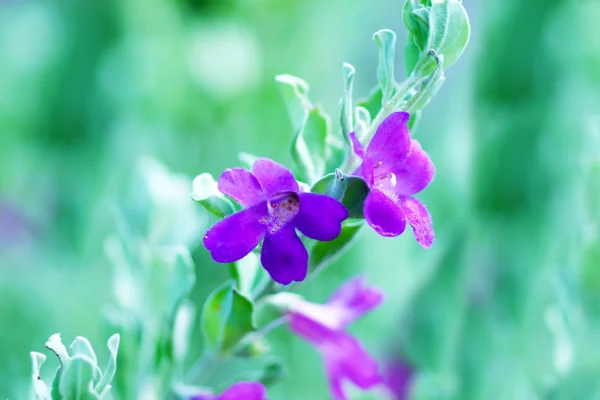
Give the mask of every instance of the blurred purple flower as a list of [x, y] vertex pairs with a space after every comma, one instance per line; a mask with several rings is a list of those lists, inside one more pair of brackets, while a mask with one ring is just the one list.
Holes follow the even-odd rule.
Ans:
[[367, 390], [383, 382], [376, 361], [371, 357], [357, 340], [346, 332], [347, 326], [352, 322], [380, 304], [383, 299], [383, 294], [377, 289], [366, 286], [363, 277], [356, 277], [341, 286], [325, 305], [321, 305], [300, 300], [293, 301], [289, 306], [287, 312], [290, 327], [293, 332], [315, 346], [323, 358], [332, 396], [336, 400], [348, 400], [342, 388], [345, 380], [350, 381], [363, 390]]
[[238, 382], [227, 389], [220, 395], [216, 395], [208, 393], [195, 395], [191, 400], [266, 400], [266, 390], [263, 384], [258, 382]]
[[222, 263], [234, 262], [242, 258], [252, 251], [264, 237], [261, 255], [261, 261], [263, 266], [276, 282], [286, 285], [294, 281], [301, 281], [306, 277], [308, 258], [307, 251], [294, 229], [297, 229], [309, 238], [321, 241], [331, 241], [340, 234], [342, 221], [346, 219], [348, 215], [346, 208], [336, 200], [323, 194], [301, 193], [297, 182], [291, 172], [281, 165], [271, 160], [262, 158], [255, 161], [251, 171], [239, 168], [225, 170], [218, 181], [218, 187], [221, 192], [231, 197], [246, 208], [227, 217], [212, 227], [204, 236], [204, 244], [215, 261]]
[[400, 360], [394, 360], [389, 362], [388, 362], [384, 370], [384, 384], [393, 394], [395, 400], [409, 400], [410, 392], [414, 376], [414, 372], [412, 367]]
[[17, 207], [7, 202], [0, 201], [0, 244], [13, 244], [26, 238], [30, 232], [28, 224], [23, 215]]
[[417, 242], [427, 249], [433, 244], [434, 236], [431, 217], [424, 204], [412, 196], [427, 187], [434, 177], [435, 168], [429, 157], [421, 148], [417, 140], [411, 140], [407, 124], [410, 116], [405, 112], [397, 112], [389, 115], [381, 124], [365, 150], [354, 133], [350, 133], [354, 151], [363, 161], [354, 174], [365, 179], [371, 190], [365, 201], [364, 214], [369, 225], [380, 235], [390, 237], [398, 236], [405, 231], [406, 221], [412, 226]]

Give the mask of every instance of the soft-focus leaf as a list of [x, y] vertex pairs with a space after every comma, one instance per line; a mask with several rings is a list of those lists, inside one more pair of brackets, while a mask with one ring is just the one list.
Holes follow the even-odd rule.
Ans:
[[287, 376], [288, 373], [284, 363], [280, 359], [274, 358], [270, 358], [264, 367], [263, 373], [259, 380], [261, 382], [266, 386], [272, 385], [276, 383]]
[[190, 347], [190, 340], [195, 320], [196, 310], [194, 303], [188, 300], [184, 300], [180, 305], [175, 315], [172, 338], [173, 348], [173, 354], [176, 365], [180, 368], [182, 367]]
[[363, 220], [345, 220], [342, 225], [342, 230], [339, 236], [331, 242], [317, 242], [312, 248], [310, 253], [309, 264], [310, 269], [312, 270], [326, 266], [328, 264], [341, 254], [343, 249], [349, 245], [362, 226], [363, 224]]
[[437, 55], [435, 56], [430, 56], [433, 58], [438, 57], [439, 63], [431, 75], [425, 79], [415, 94], [409, 99], [404, 107], [405, 111], [412, 113], [416, 112], [424, 108], [437, 93], [445, 80], [442, 64], [443, 64], [443, 55]]
[[40, 370], [46, 359], [46, 357], [43, 353], [32, 352], [30, 353], [32, 365], [32, 388], [34, 396], [38, 400], [52, 400], [49, 390], [45, 383], [41, 380], [40, 375]]
[[375, 33], [373, 37], [379, 49], [379, 62], [377, 70], [377, 75], [380, 86], [382, 90], [382, 101], [385, 103], [392, 95], [395, 83], [394, 74], [394, 62], [395, 54], [396, 36], [393, 31], [386, 29], [382, 29]]
[[296, 133], [299, 130], [304, 121], [307, 110], [310, 110], [314, 107], [308, 98], [309, 85], [303, 80], [294, 76], [285, 74], [276, 76], [275, 80], [284, 99], [293, 128]]
[[349, 143], [349, 138], [348, 134], [354, 130], [353, 117], [353, 99], [352, 101], [353, 84], [355, 73], [355, 68], [351, 65], [345, 62], [343, 66], [344, 86], [344, 94], [340, 102], [340, 119], [342, 135], [344, 140]]
[[102, 396], [103, 396], [110, 390], [111, 386], [110, 384], [115, 376], [117, 367], [117, 359], [120, 341], [120, 334], [114, 334], [109, 338], [107, 342], [107, 346], [109, 351], [109, 357], [106, 368], [104, 370], [102, 377], [96, 386], [94, 390]]
[[214, 291], [205, 302], [202, 317], [202, 327], [206, 342], [207, 348], [213, 351], [227, 352], [235, 346], [242, 337], [256, 329], [254, 318], [254, 304], [234, 288], [234, 284], [229, 282]]
[[235, 208], [231, 201], [218, 190], [218, 185], [210, 173], [204, 173], [199, 175], [193, 180], [192, 199], [198, 202], [207, 210], [219, 218], [222, 218], [235, 212]]
[[363, 212], [364, 202], [369, 192], [368, 186], [364, 180], [358, 177], [345, 175], [342, 171], [338, 170], [334, 173], [328, 174], [313, 185], [311, 192], [325, 194], [341, 202], [347, 209], [349, 213], [349, 218], [363, 218]]
[[80, 354], [71, 358], [69, 365], [63, 371], [60, 383], [60, 391], [64, 399], [75, 400], [85, 400], [100, 399], [99, 394], [93, 389], [95, 380], [99, 378], [96, 372], [98, 368], [92, 359], [84, 355]]
[[355, 115], [354, 117], [356, 122], [355, 125], [355, 132], [359, 140], [364, 138], [364, 135], [368, 129], [371, 123], [371, 116], [369, 112], [366, 108], [359, 106], [355, 107]]
[[306, 118], [292, 141], [291, 150], [292, 156], [298, 167], [302, 179], [310, 183], [314, 182], [324, 174], [329, 154], [327, 145], [330, 128], [330, 121], [329, 116], [317, 107], [312, 109], [307, 113]]
[[96, 367], [95, 375], [101, 378], [102, 376], [101, 370], [97, 366], [97, 358], [95, 353], [88, 339], [84, 337], [78, 336], [74, 340], [69, 347], [71, 357], [75, 357], [80, 355], [90, 359]]

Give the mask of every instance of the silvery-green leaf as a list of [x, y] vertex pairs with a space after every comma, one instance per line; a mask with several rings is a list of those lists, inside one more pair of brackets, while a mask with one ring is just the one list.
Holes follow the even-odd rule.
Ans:
[[314, 107], [308, 98], [309, 85], [303, 79], [290, 75], [285, 74], [276, 76], [275, 80], [284, 99], [293, 128], [297, 132], [305, 119], [306, 110], [310, 110]]
[[194, 303], [188, 300], [184, 300], [180, 305], [175, 315], [172, 338], [173, 344], [173, 355], [175, 362], [180, 369], [182, 367], [189, 349], [190, 340], [194, 325], [195, 320], [196, 310]]
[[317, 106], [307, 112], [306, 117], [303, 121], [292, 142], [291, 149], [292, 156], [298, 167], [301, 179], [310, 183], [314, 182], [324, 174], [329, 157], [328, 138], [330, 134], [330, 119], [328, 115]]
[[[461, 56], [468, 43], [470, 35], [470, 25], [467, 13], [460, 1], [456, 0], [433, 0], [431, 8], [429, 12], [429, 39], [427, 45], [427, 49], [432, 49], [439, 55], [443, 55], [444, 59], [444, 68], [447, 68], [454, 64]], [[435, 67], [435, 63], [429, 60], [427, 71], [432, 71]]]
[[60, 333], [58, 333], [50, 336], [50, 337], [46, 343], [45, 346], [54, 353], [58, 357], [59, 361], [62, 365], [68, 364], [71, 358], [68, 353], [66, 347], [62, 344]]
[[46, 357], [44, 354], [36, 352], [32, 352], [30, 353], [32, 365], [32, 390], [34, 395], [37, 400], [52, 400], [49, 390], [45, 383], [41, 380], [40, 375], [40, 370], [46, 359]]
[[429, 53], [434, 55], [431, 57], [436, 60], [437, 64], [436, 68], [431, 75], [423, 80], [423, 82], [415, 94], [409, 99], [404, 107], [404, 110], [410, 113], [416, 112], [424, 108], [439, 90], [445, 80], [442, 64], [444, 59], [443, 55], [437, 55], [431, 52]]
[[109, 357], [106, 368], [104, 370], [102, 377], [96, 386], [94, 390], [102, 396], [103, 396], [109, 391], [111, 387], [110, 383], [111, 383], [116, 373], [117, 365], [117, 358], [120, 341], [120, 334], [114, 334], [109, 338], [107, 342], [107, 346], [109, 351]]
[[390, 99], [393, 93], [395, 84], [394, 73], [394, 64], [395, 52], [396, 36], [393, 31], [386, 29], [382, 29], [375, 33], [373, 37], [379, 49], [379, 62], [377, 70], [377, 75], [382, 92], [382, 101], [385, 103]]
[[410, 33], [407, 38], [407, 43], [404, 50], [404, 65], [407, 75], [410, 75], [414, 70], [420, 58], [422, 51], [418, 47], [415, 41], [417, 39]]
[[348, 134], [353, 131], [354, 127], [353, 120], [353, 99], [352, 101], [353, 84], [355, 73], [355, 68], [350, 64], [344, 63], [343, 67], [344, 85], [344, 94], [340, 102], [340, 120], [343, 139], [349, 143], [349, 138]]
[[364, 138], [364, 135], [368, 129], [371, 123], [371, 116], [369, 112], [366, 108], [359, 106], [355, 107], [355, 118], [354, 116], [356, 122], [355, 127], [355, 131], [356, 135], [359, 140]]
[[84, 338], [86, 337], [77, 336], [70, 346], [69, 346], [71, 357], [82, 355], [90, 359], [95, 366], [96, 370], [94, 373], [101, 378], [102, 376], [101, 370], [97, 366], [97, 358], [93, 349], [88, 339]]
[[235, 212], [235, 208], [232, 202], [219, 191], [217, 182], [214, 179], [210, 173], [203, 173], [194, 178], [192, 185], [192, 199], [199, 203], [208, 211], [220, 218], [222, 218]]
[[60, 382], [60, 393], [64, 399], [73, 400], [94, 400], [102, 398], [98, 394], [94, 389], [94, 382], [99, 378], [96, 372], [98, 367], [91, 358], [81, 354], [71, 358], [69, 365], [63, 369]]

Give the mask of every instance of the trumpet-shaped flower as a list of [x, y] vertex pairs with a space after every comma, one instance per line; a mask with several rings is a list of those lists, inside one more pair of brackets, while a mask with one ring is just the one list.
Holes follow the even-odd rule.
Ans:
[[263, 384], [258, 382], [239, 382], [226, 389], [221, 395], [217, 395], [210, 393], [206, 393], [198, 394], [192, 397], [191, 400], [266, 400], [266, 390]]
[[359, 341], [346, 332], [347, 326], [352, 322], [381, 303], [383, 295], [379, 290], [366, 286], [363, 277], [357, 277], [342, 285], [328, 301], [325, 305], [312, 303], [296, 298], [286, 303], [286, 314], [288, 318], [290, 328], [293, 332], [313, 345], [320, 353], [323, 359], [332, 395], [335, 400], [348, 400], [343, 388], [344, 381], [349, 381], [363, 390], [367, 390], [383, 383], [376, 361], [366, 351]]
[[261, 254], [261, 261], [263, 266], [276, 282], [286, 285], [294, 281], [301, 281], [306, 277], [308, 261], [308, 253], [295, 229], [311, 239], [322, 241], [331, 241], [341, 233], [341, 222], [347, 218], [348, 212], [340, 202], [326, 195], [300, 192], [299, 186], [292, 173], [281, 165], [269, 159], [262, 158], [255, 161], [251, 172], [242, 168], [226, 169], [218, 180], [218, 188], [224, 194], [229, 196], [246, 208], [241, 211], [230, 215], [210, 228], [204, 238], [204, 244], [215, 261], [222, 263], [229, 263], [241, 259], [253, 250], [264, 237]]
[[364, 215], [369, 225], [380, 235], [390, 237], [397, 236], [404, 232], [407, 220], [412, 227], [417, 242], [427, 249], [433, 244], [434, 236], [431, 217], [425, 205], [412, 196], [427, 187], [434, 177], [435, 169], [431, 160], [416, 140], [411, 140], [407, 124], [410, 116], [405, 112], [395, 112], [388, 116], [378, 128], [373, 138], [365, 149], [354, 133], [350, 134], [355, 153], [362, 159], [362, 163], [353, 174], [364, 178], [371, 190], [364, 203]]

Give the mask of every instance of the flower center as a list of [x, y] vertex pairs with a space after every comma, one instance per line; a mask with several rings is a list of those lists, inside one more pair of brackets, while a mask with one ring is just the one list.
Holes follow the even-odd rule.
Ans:
[[299, 200], [297, 194], [287, 194], [270, 200], [267, 204], [269, 215], [261, 218], [260, 223], [266, 225], [269, 233], [274, 234], [280, 230], [294, 218], [299, 211]]

